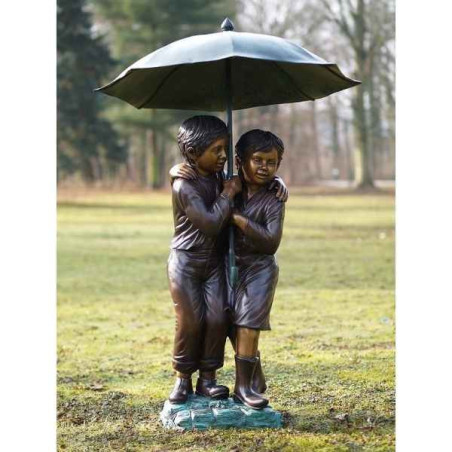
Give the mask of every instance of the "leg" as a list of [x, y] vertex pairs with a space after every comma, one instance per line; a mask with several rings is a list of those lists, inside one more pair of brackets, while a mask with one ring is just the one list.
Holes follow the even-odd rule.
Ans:
[[[253, 374], [252, 388], [256, 393], [261, 394], [265, 393], [267, 389], [267, 386], [261, 363], [261, 355], [258, 349], [257, 354], [258, 360], [256, 364], [254, 375]], [[235, 326], [231, 326], [228, 332], [228, 336], [234, 351], [237, 353], [237, 329]]]
[[219, 263], [214, 263], [208, 278], [203, 285], [203, 289], [205, 305], [205, 314], [204, 331], [200, 364], [200, 377], [197, 382], [196, 391], [198, 394], [214, 398], [227, 398], [229, 395], [229, 389], [225, 386], [216, 384], [216, 370], [223, 366], [224, 358], [224, 350], [227, 333], [229, 318], [225, 310], [226, 296], [226, 288], [224, 278], [223, 266]]
[[236, 352], [239, 356], [252, 358], [257, 355], [258, 344], [260, 331], [255, 329], [239, 327], [237, 329], [237, 347]]
[[268, 400], [261, 396], [253, 390], [252, 385], [256, 367], [259, 360], [257, 355], [259, 336], [259, 330], [247, 328], [239, 327], [237, 329], [236, 358], [236, 380], [234, 392], [234, 397], [251, 408], [261, 409], [268, 405]]
[[173, 251], [168, 262], [168, 275], [170, 292], [173, 300], [176, 317], [176, 327], [173, 354], [173, 367], [177, 372], [177, 379], [174, 388], [168, 400], [175, 403], [182, 403], [186, 401], [189, 394], [193, 393], [191, 378], [191, 374], [197, 370], [199, 361], [199, 351], [204, 315], [201, 292], [201, 284], [197, 279], [195, 270], [187, 265], [187, 254]]

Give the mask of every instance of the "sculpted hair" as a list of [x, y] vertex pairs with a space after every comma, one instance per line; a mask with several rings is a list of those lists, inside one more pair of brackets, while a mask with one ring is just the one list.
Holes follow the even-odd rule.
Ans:
[[243, 163], [249, 155], [255, 152], [261, 151], [259, 152], [271, 151], [272, 149], [276, 149], [278, 154], [278, 163], [280, 163], [282, 159], [284, 151], [284, 145], [281, 139], [271, 132], [258, 129], [253, 129], [242, 135], [236, 144], [235, 149], [236, 154]]
[[214, 116], [204, 115], [198, 115], [185, 120], [179, 128], [177, 139], [180, 151], [185, 160], [193, 164], [193, 157], [199, 156], [216, 140], [228, 136], [228, 132], [226, 124], [220, 119]]

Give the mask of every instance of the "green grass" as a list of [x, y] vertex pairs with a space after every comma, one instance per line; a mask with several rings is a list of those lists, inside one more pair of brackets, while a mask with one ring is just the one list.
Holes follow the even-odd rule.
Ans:
[[[285, 427], [279, 431], [261, 430], [248, 431], [232, 430], [180, 433], [162, 430], [157, 417], [173, 383], [171, 360], [174, 318], [166, 280], [166, 264], [172, 229], [171, 199], [167, 193], [91, 194], [80, 197], [61, 196], [58, 215], [58, 450], [77, 451], [165, 451], [170, 450], [255, 451], [394, 451], [394, 200], [392, 194], [358, 195], [346, 193], [322, 196], [293, 194], [287, 203], [284, 236], [278, 255], [280, 279], [272, 311], [272, 331], [262, 333], [260, 345], [264, 368], [269, 384], [268, 394], [273, 407], [283, 412]], [[222, 383], [233, 385], [233, 351], [227, 344], [225, 366], [218, 375]]]

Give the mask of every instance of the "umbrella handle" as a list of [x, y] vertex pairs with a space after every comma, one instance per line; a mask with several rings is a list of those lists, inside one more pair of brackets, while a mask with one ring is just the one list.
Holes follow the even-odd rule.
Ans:
[[229, 278], [231, 287], [234, 288], [237, 282], [238, 278], [238, 267], [234, 264], [236, 263], [234, 247], [234, 231], [232, 225], [229, 228], [229, 249], [228, 254]]
[[[227, 178], [230, 179], [233, 177], [233, 142], [232, 119], [232, 96], [231, 73], [231, 60], [227, 58], [226, 62], [225, 79], [227, 116], [228, 140], [228, 161]], [[234, 231], [233, 226], [230, 226], [228, 231], [229, 239], [228, 264], [229, 278], [232, 289], [235, 287], [238, 277], [238, 270], [236, 263], [234, 245]]]

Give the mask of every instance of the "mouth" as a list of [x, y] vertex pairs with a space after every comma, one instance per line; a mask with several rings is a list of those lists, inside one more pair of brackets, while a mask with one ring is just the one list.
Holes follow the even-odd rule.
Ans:
[[216, 164], [216, 167], [220, 167], [220, 168], [224, 166], [226, 162], [227, 161], [222, 161], [224, 162], [220, 162]]
[[256, 177], [262, 179], [266, 179], [270, 176], [268, 174], [256, 173]]

